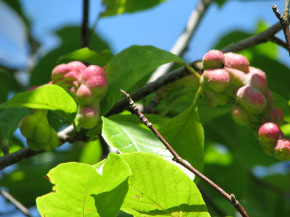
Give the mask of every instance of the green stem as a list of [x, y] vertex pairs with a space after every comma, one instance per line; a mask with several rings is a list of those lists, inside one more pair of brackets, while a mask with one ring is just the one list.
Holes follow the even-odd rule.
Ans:
[[199, 80], [200, 80], [200, 76], [190, 65], [186, 64], [185, 66], [187, 70], [188, 69], [191, 73], [192, 71], [192, 75], [193, 73], [198, 79]]
[[195, 109], [196, 108], [199, 97], [201, 95], [202, 91], [202, 87], [200, 85], [196, 93], [192, 104], [191, 105], [191, 109]]

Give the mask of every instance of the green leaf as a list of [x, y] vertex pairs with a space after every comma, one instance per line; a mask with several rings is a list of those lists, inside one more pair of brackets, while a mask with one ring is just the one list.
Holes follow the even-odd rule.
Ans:
[[10, 139], [13, 135], [15, 131], [19, 126], [19, 123], [20, 121], [24, 116], [29, 114], [30, 112], [28, 109], [24, 108], [10, 108], [12, 109], [7, 109], [0, 113], [0, 139], [4, 141], [7, 145], [8, 144]]
[[80, 163], [95, 164], [101, 159], [102, 152], [102, 148], [101, 145], [100, 140], [93, 140], [95, 141], [90, 141], [86, 143], [85, 143], [80, 155], [79, 161]]
[[72, 61], [76, 61], [87, 62], [94, 65], [98, 65], [102, 67], [107, 64], [107, 62], [114, 56], [108, 50], [101, 52], [98, 53], [87, 48], [83, 48], [81, 49], [80, 49], [64, 55], [59, 58], [58, 63], [58, 64], [62, 63], [66, 63]]
[[172, 160], [172, 156], [170, 153], [153, 133], [133, 123], [117, 120], [111, 120], [102, 116], [103, 124], [102, 131], [102, 135], [106, 142], [111, 146], [117, 149], [122, 153], [141, 152], [145, 152], [154, 153], [159, 155], [168, 160]]
[[123, 154], [122, 157], [128, 163], [131, 170], [132, 170], [132, 174], [129, 178], [129, 190], [127, 195], [121, 208], [124, 211], [137, 217], [150, 216], [158, 217], [165, 216], [176, 216], [201, 217], [210, 216], [207, 210], [206, 206], [198, 189], [194, 183], [178, 167], [159, 157], [153, 154], [147, 153], [134, 153], [132, 154]]
[[180, 156], [186, 160], [192, 165], [199, 170], [202, 171], [204, 162], [204, 134], [202, 125], [199, 121], [197, 112], [194, 111], [194, 109], [189, 109], [184, 112], [170, 120], [162, 126], [160, 127], [159, 131], [167, 141], [175, 150]]
[[117, 215], [128, 189], [128, 178], [131, 174], [131, 171], [125, 161], [119, 156], [115, 154], [111, 154], [107, 160], [93, 167], [89, 165], [80, 163], [69, 163], [61, 164], [48, 172], [48, 177], [53, 185], [54, 183], [53, 192], [37, 198], [37, 207], [42, 216], [51, 217], [60, 216], [64, 217], [79, 216], [93, 216], [112, 217]]
[[101, 4], [105, 5], [106, 9], [102, 14], [101, 16], [109, 16], [116, 15], [124, 13], [130, 13], [134, 12], [151, 8], [165, 1], [166, 0], [103, 0]]
[[10, 100], [0, 105], [0, 109], [9, 108], [20, 108], [22, 107], [36, 109], [44, 109], [56, 111], [62, 111], [69, 114], [77, 112], [77, 106], [75, 102], [71, 96], [62, 88], [56, 85], [45, 85], [31, 91], [27, 91], [15, 94]]
[[171, 62], [175, 62], [179, 63], [184, 64], [182, 60], [177, 56], [171, 53], [157, 48], [152, 46], [138, 46], [134, 45], [124, 50], [120, 53], [111, 59], [107, 66], [106, 70], [108, 83], [108, 92], [105, 98], [101, 101], [102, 114], [104, 114], [109, 111], [109, 110], [120, 97], [122, 95], [120, 89], [127, 91], [146, 75], [151, 72], [159, 66], [166, 63]]

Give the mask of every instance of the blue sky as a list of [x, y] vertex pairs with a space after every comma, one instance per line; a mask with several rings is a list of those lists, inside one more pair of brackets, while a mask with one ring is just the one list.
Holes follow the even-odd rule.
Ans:
[[[169, 51], [182, 31], [191, 12], [195, 8], [197, 1], [187, 0], [169, 0], [152, 9], [132, 14], [101, 18], [98, 23], [96, 30], [101, 35], [110, 43], [114, 53], [117, 53], [126, 48], [134, 44], [143, 45], [152, 45]], [[215, 3], [210, 8], [201, 23], [193, 39], [185, 56], [186, 59], [191, 61], [201, 57], [204, 53], [212, 47], [220, 36], [227, 32], [237, 29], [249, 31], [254, 31], [257, 20], [262, 20], [271, 25], [277, 22], [277, 19], [273, 13], [271, 8], [273, 3], [276, 3], [281, 12], [283, 9], [284, 0], [257, 0], [247, 1], [229, 0], [222, 8], [218, 8]], [[81, 10], [82, 6], [80, 0], [61, 1], [57, 0], [44, 1], [30, 0], [21, 0], [25, 10], [32, 21], [34, 34], [44, 45], [42, 51], [45, 52], [57, 46], [58, 39], [52, 34], [54, 30], [66, 25], [72, 24], [77, 25], [81, 23]], [[0, 58], [4, 59], [5, 56], [14, 57], [12, 61], [21, 65], [25, 63], [27, 55], [24, 44], [25, 39], [21, 38], [21, 32], [15, 36], [15, 31], [20, 28], [10, 20], [9, 25], [4, 19], [0, 19]], [[97, 16], [103, 8], [100, 1], [90, 1], [90, 25], [93, 24]], [[289, 57], [286, 51], [281, 48], [280, 57], [283, 62], [290, 65]], [[1, 34], [1, 29], [6, 31], [6, 38]], [[0, 8], [0, 18], [5, 16]], [[278, 36], [283, 39], [282, 32]]]

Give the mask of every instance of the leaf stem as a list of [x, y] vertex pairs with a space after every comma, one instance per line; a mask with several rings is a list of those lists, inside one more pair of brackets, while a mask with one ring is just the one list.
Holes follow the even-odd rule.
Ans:
[[199, 87], [196, 93], [192, 104], [191, 105], [191, 109], [195, 109], [196, 108], [199, 97], [200, 96], [202, 92], [202, 88], [200, 84]]
[[240, 214], [244, 217], [249, 217], [245, 210], [236, 198], [234, 194], [229, 194], [225, 191], [219, 186], [203, 174], [200, 172], [177, 154], [177, 153], [171, 146], [163, 137], [157, 130], [153, 125], [138, 108], [129, 94], [123, 90], [120, 91], [125, 95], [125, 96], [130, 105], [132, 112], [136, 114], [142, 122], [144, 124], [153, 132], [169, 151], [173, 156], [173, 160], [180, 164], [189, 170], [193, 173], [211, 186], [218, 192], [233, 205]]

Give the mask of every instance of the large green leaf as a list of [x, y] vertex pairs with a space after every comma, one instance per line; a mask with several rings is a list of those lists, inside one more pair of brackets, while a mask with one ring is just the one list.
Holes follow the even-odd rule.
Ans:
[[56, 85], [45, 85], [36, 89], [15, 94], [10, 100], [0, 105], [0, 109], [9, 108], [19, 108], [23, 107], [25, 108], [40, 109], [44, 109], [58, 111], [62, 111], [66, 113], [75, 113], [77, 110], [77, 106], [73, 98], [62, 88]]
[[26, 115], [30, 113], [30, 112], [28, 109], [24, 108], [10, 108], [12, 109], [7, 109], [0, 113], [0, 140], [2, 140], [7, 144], [9, 144], [9, 141], [10, 139], [13, 135], [16, 129], [18, 128], [20, 120]]
[[162, 126], [160, 127], [159, 131], [167, 141], [175, 150], [178, 154], [196, 168], [201, 171], [203, 169], [204, 159], [204, 134], [202, 125], [199, 121], [197, 112], [193, 109], [189, 109], [184, 112], [170, 120]]
[[150, 216], [158, 217], [165, 216], [176, 216], [201, 217], [210, 216], [207, 210], [206, 206], [196, 185], [176, 166], [153, 154], [147, 153], [134, 153], [132, 154], [123, 154], [122, 156], [129, 165], [130, 169], [132, 170], [132, 174], [129, 178], [129, 190], [127, 195], [121, 208], [124, 211], [137, 217]]
[[101, 2], [105, 5], [106, 9], [102, 14], [102, 16], [109, 16], [116, 15], [124, 13], [131, 13], [137, 11], [148, 9], [153, 7], [157, 5], [162, 2], [167, 1], [165, 0], [104, 0]]
[[153, 133], [141, 127], [134, 123], [124, 121], [116, 120], [111, 120], [107, 118], [103, 117], [102, 135], [106, 142], [110, 145], [114, 147], [122, 153], [141, 152], [145, 152], [154, 153], [159, 155], [168, 160], [172, 160], [172, 156], [170, 153]]
[[87, 62], [94, 65], [98, 65], [102, 67], [114, 56], [107, 50], [102, 52], [98, 52], [91, 50], [87, 48], [82, 48], [67, 54], [63, 55], [59, 58], [58, 63], [68, 62], [73, 61], [78, 61]]
[[152, 46], [131, 46], [120, 53], [111, 59], [106, 68], [107, 77], [108, 83], [108, 92], [106, 96], [102, 101], [102, 114], [106, 113], [120, 97], [122, 95], [120, 89], [128, 90], [136, 84], [140, 80], [159, 66], [166, 63], [171, 62], [185, 63], [177, 56], [171, 53], [157, 48]]
[[93, 216], [112, 217], [117, 216], [125, 196], [128, 190], [128, 178], [131, 174], [131, 171], [125, 161], [119, 156], [115, 154], [111, 154], [106, 162], [102, 162], [95, 166], [79, 163], [69, 163], [61, 164], [49, 171], [48, 176], [49, 180], [54, 184], [53, 192], [37, 198], [37, 207], [42, 216], [50, 217], [60, 216], [64, 217], [83, 216]]

